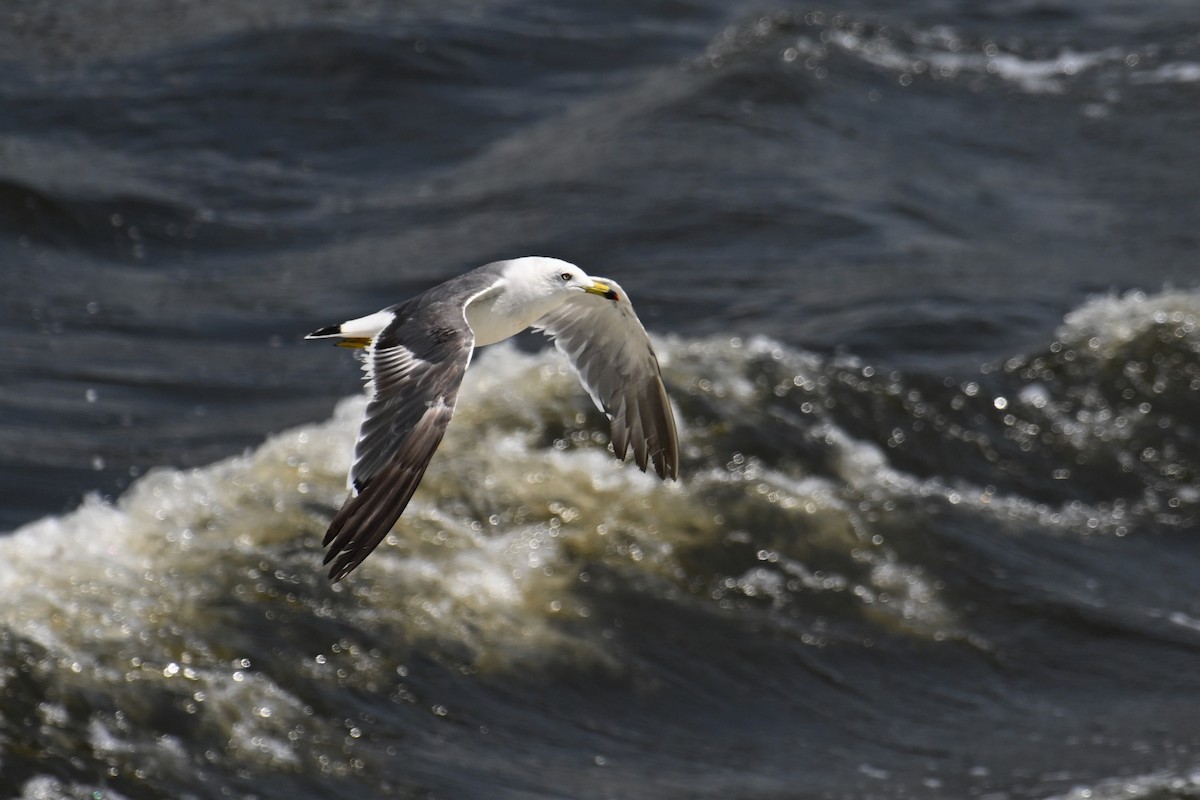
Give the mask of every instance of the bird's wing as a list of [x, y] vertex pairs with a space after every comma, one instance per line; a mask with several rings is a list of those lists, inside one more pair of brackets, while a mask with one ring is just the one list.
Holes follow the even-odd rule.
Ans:
[[352, 493], [334, 517], [323, 542], [329, 549], [323, 561], [333, 563], [328, 574], [336, 582], [357, 567], [387, 535], [409, 502], [443, 436], [454, 410], [458, 391], [474, 347], [474, 337], [462, 313], [462, 304], [448, 308], [444, 305], [420, 306], [412, 302], [393, 307], [394, 319], [370, 343], [363, 359], [370, 396], [355, 451], [355, 459], [350, 476]]
[[582, 292], [534, 323], [534, 328], [544, 331], [572, 363], [596, 405], [610, 418], [614, 450], [618, 458], [624, 460], [631, 446], [637, 464], [644, 472], [651, 463], [661, 478], [677, 478], [679, 469], [678, 439], [672, 411], [661, 377], [659, 365], [648, 336], [623, 289], [607, 278], [595, 278], [611, 287], [608, 296]]

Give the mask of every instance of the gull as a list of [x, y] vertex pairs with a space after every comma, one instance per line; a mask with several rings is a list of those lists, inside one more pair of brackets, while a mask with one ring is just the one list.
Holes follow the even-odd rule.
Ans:
[[661, 479], [678, 479], [679, 467], [678, 437], [671, 408], [651, 343], [624, 290], [613, 280], [589, 276], [574, 264], [555, 258], [531, 256], [490, 263], [446, 281], [413, 298], [370, 315], [316, 330], [305, 338], [338, 338], [337, 346], [361, 349], [368, 402], [360, 428], [349, 478], [349, 496], [333, 518], [324, 539], [330, 580], [339, 581], [361, 564], [399, 520], [423, 476], [453, 414], [459, 389], [475, 348], [505, 340], [530, 327], [544, 332], [570, 361], [597, 407], [609, 417], [614, 453], [623, 461], [631, 448], [637, 465], [644, 472], [650, 464]]

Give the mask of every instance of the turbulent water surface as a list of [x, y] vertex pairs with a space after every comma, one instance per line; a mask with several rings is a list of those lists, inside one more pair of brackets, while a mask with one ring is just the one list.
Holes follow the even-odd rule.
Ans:
[[[604, 4], [305, 2], [182, 4], [32, 0], [0, 11], [0, 530], [0, 796], [27, 798], [942, 798], [1171, 799], [1200, 797], [1200, 529], [1200, 217], [1200, 27], [1190, 3], [1028, 2], [805, 5], [694, 0]], [[409, 511], [382, 547], [349, 579], [331, 586], [320, 567], [320, 537], [341, 500], [362, 401], [357, 366], [343, 351], [300, 340], [305, 331], [370, 312], [490, 259], [536, 253], [563, 257], [624, 284], [654, 335], [682, 431], [682, 481], [664, 484], [612, 459], [604, 423], [561, 358], [527, 337], [477, 354], [449, 433]]]

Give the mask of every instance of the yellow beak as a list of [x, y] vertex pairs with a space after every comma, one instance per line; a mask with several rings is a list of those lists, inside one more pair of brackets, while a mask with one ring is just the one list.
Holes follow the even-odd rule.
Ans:
[[602, 282], [594, 280], [592, 286], [585, 289], [585, 292], [598, 295], [614, 301], [618, 299], [617, 293], [611, 289], [609, 285]]

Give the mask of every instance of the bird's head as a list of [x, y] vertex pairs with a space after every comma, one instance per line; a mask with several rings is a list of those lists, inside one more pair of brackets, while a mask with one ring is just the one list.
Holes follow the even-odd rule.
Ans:
[[559, 294], [580, 291], [601, 296], [611, 300], [617, 300], [617, 295], [607, 283], [592, 278], [577, 266], [569, 262], [554, 258], [532, 256], [513, 260], [513, 265], [521, 272], [524, 279], [534, 282], [548, 294]]

